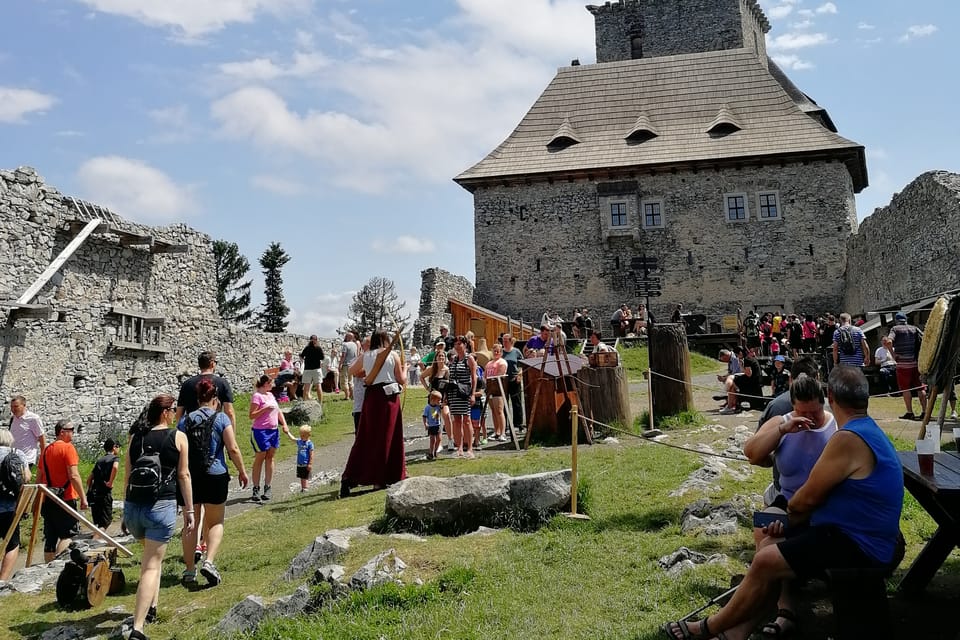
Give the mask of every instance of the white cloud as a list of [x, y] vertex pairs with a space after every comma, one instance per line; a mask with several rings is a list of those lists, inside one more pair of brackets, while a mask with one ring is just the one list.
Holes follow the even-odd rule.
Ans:
[[292, 309], [289, 318], [289, 330], [293, 332], [308, 335], [315, 333], [322, 338], [332, 338], [337, 336], [337, 330], [346, 323], [349, 309], [356, 291], [344, 291], [340, 292], [328, 292], [315, 297], [305, 308], [297, 309]]
[[476, 25], [501, 42], [509, 42], [519, 50], [562, 60], [571, 57], [571, 51], [576, 51], [578, 43], [586, 41], [593, 49], [594, 31], [594, 21], [585, 15], [582, 0], [492, 0], [456, 0], [464, 14], [461, 18], [468, 23]]
[[82, 137], [86, 135], [83, 131], [69, 129], [65, 130], [60, 130], [54, 133], [57, 137]]
[[938, 26], [931, 24], [927, 24], [923, 25], [915, 25], [908, 27], [906, 33], [899, 38], [899, 42], [907, 42], [914, 39], [931, 36], [939, 30]]
[[827, 2], [823, 4], [816, 9], [816, 14], [837, 14], [838, 10], [837, 6], [832, 2]]
[[374, 251], [381, 253], [414, 254], [432, 253], [435, 249], [434, 243], [429, 239], [421, 239], [407, 235], [402, 235], [394, 239], [382, 240], [384, 239], [377, 239], [372, 242], [371, 247]]
[[258, 58], [241, 62], [222, 63], [219, 67], [220, 71], [226, 75], [248, 82], [261, 82], [268, 81], [283, 77], [294, 77], [299, 78], [312, 76], [329, 65], [329, 60], [321, 54], [315, 53], [296, 52], [289, 64], [283, 65], [277, 64], [268, 58]]
[[803, 30], [811, 28], [815, 23], [811, 20], [807, 19], [793, 23], [790, 26], [792, 30]]
[[864, 22], [860, 22], [857, 27], [860, 30], [873, 30], [877, 27], [876, 26], [872, 24]]
[[0, 123], [16, 124], [25, 122], [25, 116], [30, 113], [43, 113], [55, 104], [58, 100], [53, 96], [28, 89], [0, 86]]
[[259, 13], [281, 14], [302, 9], [310, 4], [308, 0], [101, 0], [77, 0], [85, 5], [99, 12], [128, 17], [148, 26], [172, 29], [178, 37], [190, 40], [221, 30], [231, 23], [252, 23]]
[[107, 206], [123, 217], [153, 224], [173, 221], [198, 210], [189, 189], [179, 186], [163, 172], [141, 161], [118, 156], [102, 156], [89, 159], [81, 165], [77, 172], [77, 179], [86, 198]]
[[252, 176], [251, 182], [255, 187], [280, 195], [290, 197], [300, 195], [306, 192], [307, 188], [303, 184], [293, 180], [277, 176], [265, 175]]
[[810, 9], [802, 9], [798, 11], [798, 15], [804, 18], [811, 18], [815, 16], [815, 11]]
[[770, 57], [782, 68], [793, 70], [808, 70], [814, 68], [814, 65], [808, 61], [803, 60], [796, 55], [790, 54], [783, 55], [774, 55]]
[[785, 18], [793, 11], [794, 7], [789, 4], [784, 4], [771, 7], [765, 12], [769, 18], [775, 20]]
[[830, 40], [825, 33], [787, 33], [776, 37], [768, 42], [768, 48], [773, 51], [784, 50], [794, 50], [827, 44]]

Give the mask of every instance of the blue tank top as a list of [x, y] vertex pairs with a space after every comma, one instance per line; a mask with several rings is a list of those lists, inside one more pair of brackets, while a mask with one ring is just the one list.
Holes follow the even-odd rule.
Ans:
[[811, 517], [811, 525], [833, 525], [857, 543], [865, 554], [880, 564], [889, 563], [893, 559], [903, 501], [903, 477], [902, 468], [893, 445], [872, 418], [865, 417], [850, 421], [843, 429], [859, 436], [872, 450], [876, 459], [875, 468], [869, 476], [860, 480], [847, 478], [834, 488], [823, 505], [814, 511]]
[[[781, 439], [776, 451], [775, 462], [779, 475], [779, 483], [782, 494], [789, 500], [793, 495], [806, 481], [812, 468], [820, 456], [829, 439], [837, 430], [836, 419], [829, 413], [829, 419], [825, 425], [818, 429], [785, 434]], [[788, 419], [794, 416], [792, 412], [785, 415]]]

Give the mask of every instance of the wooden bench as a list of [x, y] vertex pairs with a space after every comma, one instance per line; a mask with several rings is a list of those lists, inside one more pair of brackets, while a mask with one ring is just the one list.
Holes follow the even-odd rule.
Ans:
[[846, 568], [826, 569], [830, 595], [833, 607], [837, 640], [884, 640], [893, 638], [885, 581], [891, 573], [891, 568], [850, 569]]

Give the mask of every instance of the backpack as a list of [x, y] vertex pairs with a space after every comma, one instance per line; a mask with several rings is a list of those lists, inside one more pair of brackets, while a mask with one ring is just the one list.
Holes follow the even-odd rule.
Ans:
[[747, 337], [757, 337], [759, 334], [757, 319], [753, 317], [748, 317], [745, 321], [745, 333]]
[[[157, 501], [162, 486], [168, 482], [176, 472], [174, 468], [165, 478], [163, 475], [159, 448], [155, 449], [145, 441], [146, 432], [141, 432], [138, 437], [140, 438], [140, 456], [132, 463], [127, 485], [126, 499], [132, 503], [141, 504], [151, 504]], [[174, 438], [176, 431], [170, 431], [168, 437]], [[131, 442], [131, 451], [136, 446]]]
[[0, 500], [17, 500], [24, 482], [23, 467], [23, 462], [17, 454], [11, 448], [9, 452], [0, 463]]
[[849, 327], [844, 327], [839, 329], [838, 336], [838, 346], [840, 352], [846, 355], [852, 355], [856, 353], [856, 346], [853, 340], [852, 329]]
[[199, 411], [188, 415], [185, 421], [185, 431], [189, 446], [188, 465], [191, 473], [206, 473], [214, 462], [218, 452], [212, 448], [212, 441], [213, 427], [217, 418], [221, 414], [220, 410], [214, 411], [208, 416], [204, 417]]

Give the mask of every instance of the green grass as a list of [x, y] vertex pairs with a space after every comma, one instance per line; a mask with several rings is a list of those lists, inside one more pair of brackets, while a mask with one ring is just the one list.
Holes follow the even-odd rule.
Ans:
[[[619, 349], [622, 365], [627, 372], [630, 379], [635, 380], [642, 379], [644, 373], [649, 367], [649, 354], [647, 346], [628, 346], [620, 345]], [[690, 351], [691, 376], [718, 371], [720, 364], [718, 360]]]

